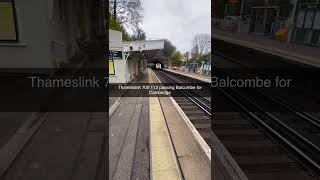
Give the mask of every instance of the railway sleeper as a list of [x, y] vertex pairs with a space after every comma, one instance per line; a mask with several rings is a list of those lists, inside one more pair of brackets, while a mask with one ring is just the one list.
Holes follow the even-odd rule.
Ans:
[[222, 135], [218, 133], [215, 132], [217, 131], [214, 131], [215, 133], [223, 143], [226, 141], [242, 141], [243, 143], [247, 143], [249, 141], [261, 141], [266, 139], [265, 136], [261, 135], [256, 135], [240, 134], [224, 134]]
[[185, 114], [189, 116], [200, 116], [205, 115], [204, 112], [202, 112], [198, 110], [187, 110], [183, 112], [185, 113]]
[[195, 119], [193, 120], [189, 120], [194, 124], [210, 124], [210, 128], [211, 126], [211, 120], [209, 119]]
[[292, 173], [296, 171], [300, 171], [301, 170], [301, 166], [295, 162], [289, 161], [285, 161], [283, 162], [271, 162], [265, 163], [267, 162], [257, 163], [240, 163], [239, 166], [247, 173], [261, 173], [280, 172], [282, 173], [287, 172]]

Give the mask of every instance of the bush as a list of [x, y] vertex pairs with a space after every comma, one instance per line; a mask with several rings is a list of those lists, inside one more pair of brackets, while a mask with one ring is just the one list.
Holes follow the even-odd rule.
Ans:
[[118, 22], [111, 18], [113, 17], [109, 16], [109, 29], [116, 30], [122, 32], [123, 40], [126, 41], [131, 41], [132, 39], [125, 29], [123, 25], [122, 24]]

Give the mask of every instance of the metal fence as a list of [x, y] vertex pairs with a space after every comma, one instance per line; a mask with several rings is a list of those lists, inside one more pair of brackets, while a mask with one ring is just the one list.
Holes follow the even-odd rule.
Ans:
[[311, 45], [312, 46], [320, 46], [320, 4], [300, 4], [297, 11], [296, 15], [295, 24], [291, 38], [292, 43], [293, 42]]
[[212, 18], [214, 27], [220, 29], [224, 31], [231, 32], [249, 32], [249, 29], [250, 25], [249, 21], [238, 20], [230, 19], [220, 19]]
[[297, 43], [303, 44], [307, 44], [313, 46], [320, 46], [320, 30], [307, 29], [297, 28], [295, 27], [293, 31], [293, 34], [291, 38], [291, 41]]
[[[320, 46], [320, 9], [299, 9], [296, 19], [295, 24], [292, 30], [291, 37], [288, 37], [289, 30], [287, 24], [288, 17], [281, 17], [272, 23], [270, 31], [268, 30], [264, 35], [272, 39], [277, 39], [283, 41], [288, 41], [285, 39], [290, 38], [290, 41], [296, 43], [309, 45], [314, 46]], [[241, 20], [227, 19], [220, 19], [212, 18], [214, 28], [222, 30], [226, 32], [245, 32], [249, 33], [250, 29], [250, 20], [245, 21]], [[286, 32], [281, 35], [277, 34], [282, 30]]]

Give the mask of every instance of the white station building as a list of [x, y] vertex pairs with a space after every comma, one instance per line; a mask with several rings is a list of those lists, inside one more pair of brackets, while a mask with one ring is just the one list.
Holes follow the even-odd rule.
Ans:
[[109, 30], [109, 83], [127, 83], [132, 81], [142, 75], [142, 72], [146, 65], [146, 61], [145, 52], [152, 52], [155, 50], [160, 50], [164, 49], [164, 40], [139, 41], [122, 42], [122, 33], [118, 31], [113, 30]]

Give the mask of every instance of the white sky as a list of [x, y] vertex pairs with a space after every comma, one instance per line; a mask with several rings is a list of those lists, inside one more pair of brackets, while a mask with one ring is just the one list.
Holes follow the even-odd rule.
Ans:
[[144, 18], [141, 27], [146, 33], [147, 38], [160, 39], [166, 39], [170, 40], [173, 44], [179, 50], [183, 53], [191, 50], [192, 44], [192, 40], [194, 35], [200, 33], [206, 33], [211, 34], [211, 0], [141, 0], [142, 6], [144, 10], [143, 13]]

